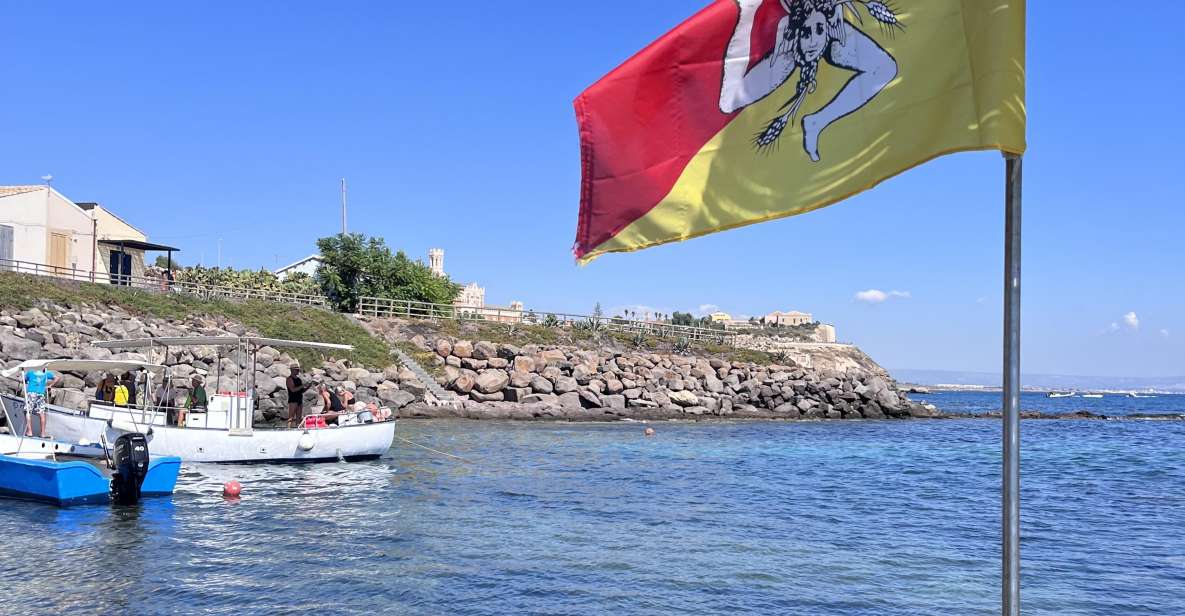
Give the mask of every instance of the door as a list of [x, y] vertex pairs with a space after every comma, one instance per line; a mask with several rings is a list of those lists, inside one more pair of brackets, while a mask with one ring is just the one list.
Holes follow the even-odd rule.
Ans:
[[13, 261], [14, 257], [14, 227], [7, 225], [0, 225], [0, 270], [11, 271], [15, 270]]
[[109, 270], [112, 284], [126, 285], [130, 284], [130, 277], [132, 270], [131, 255], [122, 251], [116, 250], [110, 251]]
[[65, 234], [55, 232], [51, 232], [50, 236], [49, 265], [54, 269], [55, 273], [63, 273], [68, 269], [69, 249], [69, 236]]

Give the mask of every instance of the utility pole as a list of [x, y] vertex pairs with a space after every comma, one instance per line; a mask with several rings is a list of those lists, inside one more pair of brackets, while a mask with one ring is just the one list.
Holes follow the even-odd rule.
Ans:
[[341, 179], [341, 206], [342, 228], [342, 234], [344, 237], [347, 233], [347, 193], [346, 180], [343, 176]]

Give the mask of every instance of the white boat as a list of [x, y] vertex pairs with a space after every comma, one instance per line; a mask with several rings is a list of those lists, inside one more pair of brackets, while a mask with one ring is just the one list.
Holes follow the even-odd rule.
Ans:
[[[70, 409], [55, 405], [47, 405], [49, 428], [55, 439], [70, 442], [114, 442], [120, 434], [140, 432], [147, 435], [153, 454], [178, 457], [187, 462], [248, 463], [295, 463], [374, 459], [386, 453], [394, 442], [394, 420], [378, 422], [371, 420], [369, 412], [343, 413], [339, 418], [340, 427], [312, 428], [258, 428], [254, 426], [254, 369], [256, 352], [261, 346], [306, 348], [326, 350], [352, 350], [350, 346], [250, 337], [188, 337], [184, 338], [154, 338], [99, 342], [94, 345], [109, 349], [164, 348], [171, 346], [230, 346], [245, 352], [250, 369], [243, 371], [241, 391], [235, 392], [218, 392], [211, 396], [206, 411], [188, 411], [184, 427], [168, 423], [170, 409], [149, 402], [139, 407], [118, 407], [109, 403], [91, 400], [85, 409]], [[169, 367], [146, 362], [115, 360], [29, 360], [3, 373], [10, 378], [21, 370], [42, 367], [50, 370], [83, 372], [145, 370], [149, 377], [144, 393], [152, 392], [152, 376], [169, 383]], [[14, 431], [24, 431], [24, 399], [5, 395], [4, 401], [12, 418]]]
[[1104, 398], [1103, 394], [1093, 393], [1089, 394], [1082, 394], [1081, 398]]
[[1058, 398], [1073, 397], [1075, 394], [1072, 392], [1062, 392], [1052, 391], [1047, 394], [1047, 398]]
[[1134, 392], [1129, 392], [1127, 395], [1128, 398], [1154, 398], [1157, 396], [1151, 395], [1141, 394]]

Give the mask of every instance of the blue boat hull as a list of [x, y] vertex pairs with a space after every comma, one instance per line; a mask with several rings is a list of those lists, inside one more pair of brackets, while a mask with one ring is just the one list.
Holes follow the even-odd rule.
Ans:
[[[64, 507], [85, 504], [101, 504], [110, 502], [110, 479], [92, 464], [79, 461], [57, 462], [0, 455], [0, 495], [49, 503]], [[152, 460], [141, 489], [142, 496], [161, 496], [173, 493], [180, 467], [180, 459], [176, 457], [160, 457]]]

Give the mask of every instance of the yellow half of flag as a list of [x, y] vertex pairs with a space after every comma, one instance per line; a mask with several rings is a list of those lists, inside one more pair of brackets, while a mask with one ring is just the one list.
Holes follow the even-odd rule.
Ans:
[[719, 0], [590, 88], [576, 102], [581, 128], [584, 179], [576, 254], [584, 262], [608, 252], [630, 251], [768, 220], [800, 214], [835, 203], [928, 160], [952, 152], [990, 149], [1019, 155], [1025, 151], [1025, 8], [1023, 0], [898, 0], [892, 5], [874, 0]]

